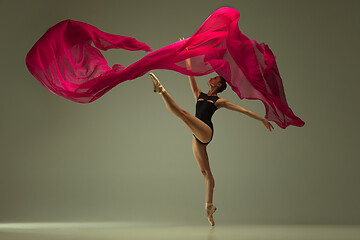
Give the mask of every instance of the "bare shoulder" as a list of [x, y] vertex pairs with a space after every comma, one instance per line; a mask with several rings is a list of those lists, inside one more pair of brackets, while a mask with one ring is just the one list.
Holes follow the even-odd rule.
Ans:
[[225, 104], [229, 102], [227, 99], [223, 98], [219, 98], [215, 103], [215, 105], [217, 108], [221, 108], [225, 107]]

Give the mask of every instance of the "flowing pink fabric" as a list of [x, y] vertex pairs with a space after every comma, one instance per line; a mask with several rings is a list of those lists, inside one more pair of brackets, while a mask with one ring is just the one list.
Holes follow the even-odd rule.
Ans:
[[[267, 45], [251, 40], [240, 31], [238, 25], [240, 14], [236, 9], [225, 7], [214, 11], [190, 38], [174, 43], [152, 52], [126, 68], [116, 63], [111, 69], [99, 50], [122, 49], [133, 51], [143, 50], [148, 52], [152, 51], [149, 46], [133, 38], [106, 33], [89, 24], [68, 19], [61, 22], [50, 28], [36, 43], [29, 52], [26, 58], [26, 63], [30, 73], [54, 94], [78, 103], [89, 103], [99, 98], [118, 84], [127, 80], [135, 79], [154, 69], [163, 69], [172, 70], [187, 75], [200, 76], [215, 72], [224, 77], [227, 82], [240, 98], [261, 100], [266, 109], [265, 118], [276, 123], [279, 127], [284, 128], [290, 125], [302, 127], [305, 123], [301, 119], [294, 115], [287, 103], [282, 82], [273, 53]], [[190, 57], [193, 69], [188, 70], [184, 61]]]

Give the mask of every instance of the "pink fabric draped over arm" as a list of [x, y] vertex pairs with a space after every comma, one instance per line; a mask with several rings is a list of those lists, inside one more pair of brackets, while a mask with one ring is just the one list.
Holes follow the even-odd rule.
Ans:
[[[214, 11], [190, 38], [173, 43], [153, 52], [148, 45], [133, 38], [106, 33], [89, 24], [68, 19], [61, 22], [50, 28], [36, 43], [29, 52], [26, 58], [26, 64], [31, 74], [50, 91], [57, 95], [78, 103], [89, 103], [99, 98], [118, 84], [127, 80], [135, 79], [154, 69], [163, 69], [172, 70], [187, 75], [200, 76], [215, 72], [224, 77], [233, 90], [240, 98], [261, 100], [266, 110], [265, 118], [276, 123], [279, 127], [284, 128], [290, 125], [302, 127], [305, 123], [301, 119], [294, 115], [287, 103], [281, 77], [276, 64], [275, 57], [269, 47], [265, 43], [260, 44], [241, 33], [238, 26], [239, 12], [231, 8], [225, 7]], [[151, 53], [126, 68], [116, 63], [111, 69], [98, 49], [104, 50], [113, 49], [123, 49], [133, 51], [143, 50]], [[184, 61], [190, 57], [192, 64], [192, 69], [188, 70]], [[90, 43], [94, 43], [94, 48]]]

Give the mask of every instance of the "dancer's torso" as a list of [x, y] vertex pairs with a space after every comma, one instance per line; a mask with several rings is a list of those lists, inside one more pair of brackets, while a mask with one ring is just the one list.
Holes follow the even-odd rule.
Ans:
[[214, 113], [218, 108], [215, 106], [215, 102], [220, 98], [216, 96], [209, 96], [201, 91], [196, 104], [196, 114], [195, 116], [204, 122], [212, 129], [213, 129], [213, 123], [212, 125], [211, 119]]

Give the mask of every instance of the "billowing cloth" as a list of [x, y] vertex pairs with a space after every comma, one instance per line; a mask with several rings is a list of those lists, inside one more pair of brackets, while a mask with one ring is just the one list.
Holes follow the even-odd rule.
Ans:
[[[89, 103], [96, 100], [118, 84], [127, 80], [135, 79], [154, 69], [164, 69], [176, 71], [185, 75], [200, 76], [215, 72], [225, 78], [227, 82], [240, 98], [261, 100], [266, 110], [265, 118], [270, 121], [274, 121], [279, 127], [284, 128], [290, 125], [302, 127], [304, 123], [301, 119], [294, 115], [287, 103], [282, 82], [274, 56], [268, 45], [251, 40], [240, 31], [238, 25], [240, 14], [237, 10], [226, 7], [214, 11], [191, 37], [174, 43], [153, 52], [148, 45], [133, 38], [106, 33], [91, 25], [81, 22], [68, 19], [61, 22], [50, 28], [36, 43], [28, 53], [26, 59], [26, 64], [31, 74], [50, 91], [57, 95], [78, 103]], [[116, 64], [111, 68], [99, 50], [120, 49], [134, 51], [141, 50], [151, 52], [141, 59], [127, 67]], [[192, 66], [191, 70], [186, 68], [186, 60], [191, 59]]]

